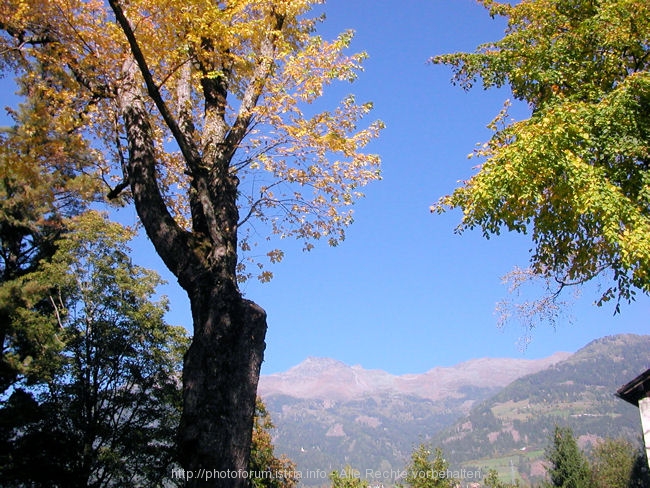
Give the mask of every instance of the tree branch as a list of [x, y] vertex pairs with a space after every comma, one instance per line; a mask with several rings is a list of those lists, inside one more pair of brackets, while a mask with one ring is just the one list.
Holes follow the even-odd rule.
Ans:
[[129, 148], [128, 176], [137, 212], [148, 235], [165, 264], [178, 279], [180, 284], [185, 287], [191, 283], [193, 278], [203, 270], [199, 258], [192, 253], [189, 233], [181, 228], [171, 215], [158, 187], [155, 167], [156, 163], [152, 129], [144, 102], [139, 94], [139, 88], [135, 81], [136, 66], [132, 62], [128, 62], [125, 71], [124, 81], [118, 89], [118, 100], [123, 116]]
[[155, 104], [177, 143], [186, 162], [191, 170], [197, 167], [200, 161], [200, 155], [195, 145], [192, 140], [179, 126], [165, 102], [158, 87], [154, 81], [151, 71], [144, 56], [129, 22], [118, 0], [109, 0], [109, 3], [116, 17], [118, 23], [125, 35], [129, 44], [132, 54], [138, 66], [140, 72], [144, 80], [149, 95]]
[[253, 78], [243, 94], [241, 103], [238, 115], [225, 141], [228, 152], [226, 156], [228, 160], [233, 156], [240, 143], [247, 132], [251, 119], [253, 111], [260, 97], [263, 93], [266, 82], [272, 71], [275, 53], [275, 45], [278, 33], [282, 28], [284, 24], [284, 16], [276, 13], [272, 12], [275, 21], [271, 31], [262, 43], [260, 53], [259, 62], [254, 71]]
[[122, 181], [113, 188], [106, 182], [110, 189], [109, 193], [107, 194], [107, 198], [110, 200], [116, 199], [124, 189], [130, 186], [129, 175], [129, 170], [127, 162], [124, 156], [124, 152], [119, 133], [117, 115], [116, 116], [114, 121], [115, 139], [115, 143], [119, 159], [123, 177]]

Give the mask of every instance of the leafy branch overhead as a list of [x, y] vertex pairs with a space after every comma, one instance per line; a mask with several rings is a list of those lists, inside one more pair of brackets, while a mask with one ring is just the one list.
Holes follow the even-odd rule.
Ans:
[[[0, 41], [4, 65], [19, 72], [48, 99], [54, 97], [68, 103], [71, 118], [76, 112], [80, 129], [104, 150], [96, 155], [111, 198], [116, 199], [129, 190], [130, 174], [119, 175], [133, 149], [123, 128], [126, 85], [143, 83], [149, 98], [144, 102], [150, 131], [156, 162], [157, 183], [166, 207], [180, 231], [202, 231], [211, 242], [218, 242], [219, 216], [205, 206], [206, 198], [214, 198], [216, 180], [231, 177], [237, 190], [239, 251], [252, 259], [262, 255], [266, 263], [276, 261], [281, 253], [266, 243], [269, 236], [298, 238], [308, 250], [321, 238], [334, 245], [344, 239], [344, 230], [352, 221], [351, 203], [362, 196], [362, 186], [379, 178], [379, 157], [364, 150], [384, 126], [380, 121], [360, 125], [373, 106], [369, 103], [360, 103], [350, 94], [335, 109], [325, 110], [319, 100], [326, 86], [336, 81], [354, 81], [366, 54], [345, 54], [354, 34], [346, 32], [330, 42], [313, 34], [318, 19], [307, 18], [314, 1], [270, 2], [260, 0], [165, 2], [164, 8], [152, 0], [120, 1], [27, 2], [10, 0], [0, 20], [4, 33]], [[243, 265], [251, 259], [240, 259], [240, 280], [250, 276], [253, 270]]]
[[477, 173], [451, 194], [441, 198], [431, 210], [441, 212], [458, 207], [464, 212], [459, 230], [480, 228], [486, 237], [508, 230], [531, 234], [534, 244], [530, 267], [535, 274], [550, 280], [552, 294], [569, 285], [579, 285], [601, 275], [611, 279], [611, 285], [603, 292], [598, 304], [614, 299], [617, 303], [634, 299], [636, 291], [650, 292], [650, 6], [646, 1], [610, 0], [600, 2], [555, 0], [523, 1], [513, 5], [481, 0], [493, 16], [504, 16], [509, 23], [503, 39], [480, 46], [476, 52], [436, 56], [432, 62], [452, 66], [455, 82], [467, 90], [481, 80], [484, 88], [509, 86], [515, 98], [528, 103], [533, 113], [527, 120], [509, 121], [507, 107], [491, 125], [494, 135], [472, 155], [483, 160]]

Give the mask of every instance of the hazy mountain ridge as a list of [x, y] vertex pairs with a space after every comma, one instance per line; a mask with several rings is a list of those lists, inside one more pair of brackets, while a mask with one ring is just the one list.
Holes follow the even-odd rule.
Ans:
[[283, 373], [263, 376], [260, 380], [259, 393], [265, 401], [275, 423], [274, 440], [278, 452], [287, 454], [303, 470], [333, 470], [349, 464], [358, 469], [402, 469], [415, 444], [447, 427], [464, 414], [468, 413], [473, 405], [496, 393], [513, 380], [526, 374], [542, 370], [569, 357], [571, 353], [559, 353], [538, 360], [486, 358], [471, 360], [452, 367], [438, 367], [421, 374], [393, 375], [380, 370], [366, 370], [359, 366], [349, 366], [339, 361], [326, 358], [311, 358]]
[[503, 387], [519, 377], [544, 369], [569, 357], [571, 353], [559, 352], [549, 357], [538, 359], [484, 358], [470, 360], [451, 367], [437, 367], [421, 374], [394, 375], [380, 370], [367, 370], [358, 365], [350, 366], [334, 359], [309, 357], [305, 361], [283, 373], [261, 376], [258, 392], [264, 398], [277, 395], [303, 399], [323, 399], [341, 401], [347, 401], [367, 396], [391, 394], [410, 395], [436, 401], [449, 396], [458, 396], [463, 387], [492, 388]]
[[[541, 473], [538, 461], [548, 440], [548, 435], [557, 421], [573, 427], [583, 445], [602, 436], [634, 438], [640, 434], [638, 409], [613, 396], [616, 389], [650, 366], [650, 336], [619, 335], [600, 339], [592, 342], [574, 354], [560, 353], [535, 363], [527, 360], [476, 359], [448, 368], [434, 368], [426, 373], [396, 376], [380, 370], [367, 370], [330, 359], [310, 358], [286, 372], [261, 377], [260, 391], [277, 427], [274, 433], [274, 442], [279, 453], [284, 453], [297, 463], [298, 469], [331, 471], [349, 464], [363, 472], [366, 468], [380, 470], [403, 469], [413, 448], [422, 441], [441, 446], [453, 465], [502, 467], [509, 476], [511, 468], [520, 471], [525, 479]], [[303, 480], [303, 485], [324, 484], [322, 480]]]

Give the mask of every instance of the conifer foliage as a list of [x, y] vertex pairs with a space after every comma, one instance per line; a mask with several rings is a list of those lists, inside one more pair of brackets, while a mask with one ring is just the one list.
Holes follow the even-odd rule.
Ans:
[[591, 484], [590, 470], [588, 462], [586, 458], [579, 448], [575, 438], [571, 429], [556, 426], [552, 436], [552, 443], [547, 450], [546, 457], [550, 464], [548, 471], [550, 479], [550, 486], [554, 487], [569, 488], [589, 488]]
[[421, 444], [418, 448], [413, 451], [411, 455], [411, 460], [405, 470], [406, 474], [405, 483], [411, 488], [451, 488], [456, 482], [448, 476], [449, 463], [443, 458], [443, 451], [439, 448], [435, 448], [433, 454], [428, 446]]

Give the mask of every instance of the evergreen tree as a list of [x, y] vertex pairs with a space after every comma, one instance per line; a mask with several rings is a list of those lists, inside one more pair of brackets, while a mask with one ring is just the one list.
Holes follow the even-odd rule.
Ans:
[[442, 450], [436, 447], [431, 460], [431, 450], [422, 443], [411, 455], [411, 462], [407, 467], [406, 484], [412, 488], [450, 488], [454, 485], [451, 479], [447, 478], [449, 463], [444, 459]]
[[516, 488], [520, 486], [518, 480], [513, 484], [509, 484], [504, 482], [499, 479], [498, 472], [494, 469], [489, 469], [486, 477], [483, 481], [486, 488]]
[[[40, 88], [20, 79], [19, 88], [25, 99], [19, 110], [9, 112], [14, 124], [0, 129], [0, 339], [2, 346], [0, 361], [0, 394], [25, 377], [33, 382], [50, 375], [60, 348], [55, 308], [61, 300], [52, 301], [47, 284], [39, 284], [29, 279], [30, 274], [38, 270], [41, 263], [50, 260], [57, 247], [56, 242], [66, 231], [68, 218], [80, 214], [97, 192], [97, 181], [86, 174], [97, 164], [88, 143], [75, 132], [74, 108], [63, 100], [44, 100]], [[24, 314], [25, 309], [37, 310], [39, 315], [28, 317]], [[55, 86], [59, 81], [50, 77], [47, 81]]]
[[332, 488], [366, 488], [367, 484], [365, 481], [360, 478], [360, 473], [349, 466], [346, 466], [341, 472], [333, 471], [330, 475], [330, 479], [332, 482]]
[[632, 472], [630, 487], [628, 488], [645, 488], [650, 486], [650, 471], [648, 467], [648, 462], [645, 450], [641, 448], [638, 452], [636, 456]]
[[[157, 274], [134, 265], [128, 257], [126, 243], [129, 234], [119, 225], [109, 223], [97, 213], [88, 213], [72, 221], [70, 232], [57, 242], [58, 251], [29, 278], [37, 283], [49, 282], [49, 290], [66, 299], [57, 311], [62, 353], [59, 357], [59, 366], [51, 377], [35, 385], [21, 383], [1, 408], [0, 474], [4, 486], [61, 487], [169, 486], [176, 452], [175, 439], [181, 411], [180, 373], [183, 355], [189, 342], [185, 329], [168, 325], [162, 320], [167, 307], [165, 301], [153, 302], [152, 297], [160, 280]], [[25, 317], [37, 316], [40, 311], [29, 308], [22, 311]]]
[[556, 426], [552, 438], [552, 443], [547, 450], [546, 457], [550, 465], [548, 469], [548, 473], [550, 477], [551, 486], [565, 488], [591, 488], [591, 475], [588, 462], [578, 446], [571, 429]]

